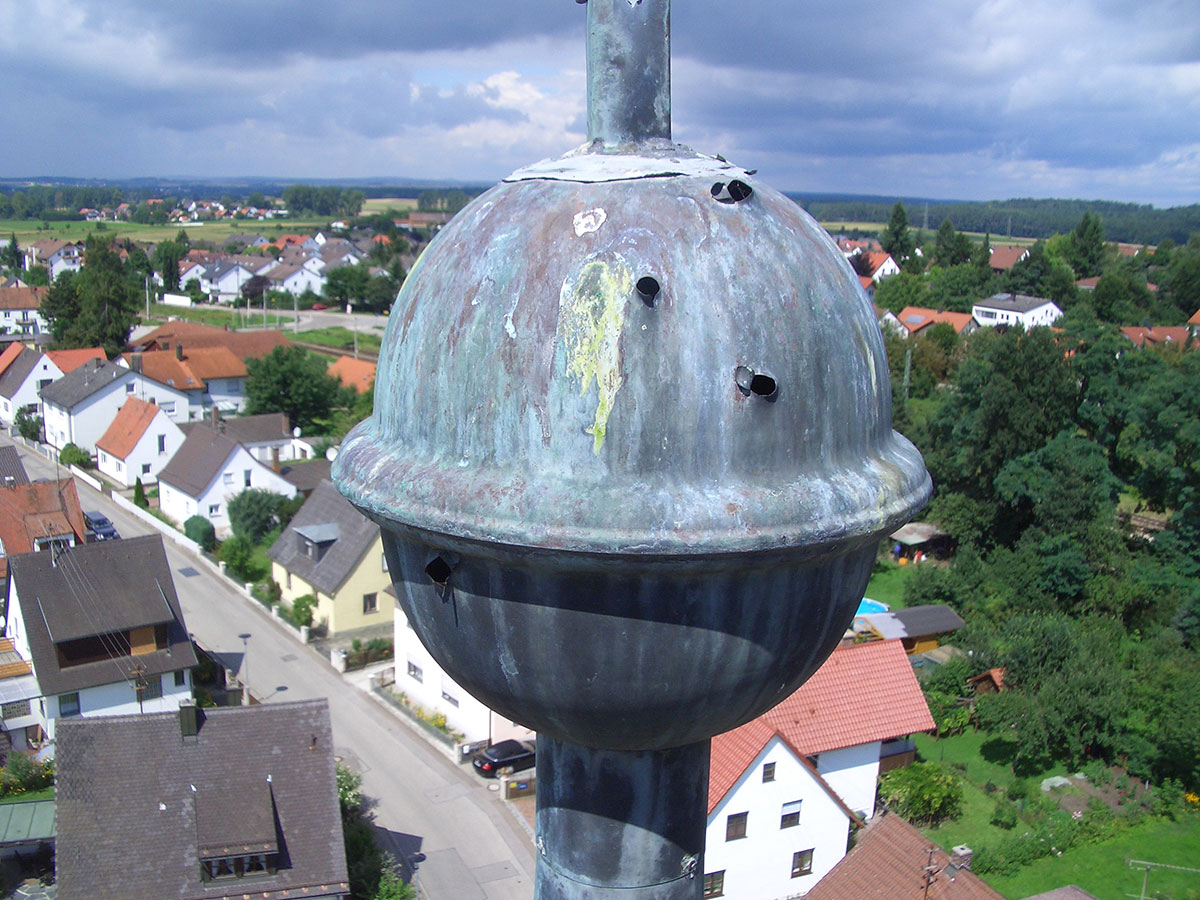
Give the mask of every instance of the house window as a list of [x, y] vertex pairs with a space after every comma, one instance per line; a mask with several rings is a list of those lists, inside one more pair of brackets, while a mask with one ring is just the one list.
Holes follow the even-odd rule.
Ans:
[[784, 803], [782, 806], [780, 828], [782, 829], [797, 826], [799, 823], [801, 800]]
[[166, 448], [166, 444], [165, 435], [157, 435], [157, 452], [161, 455], [165, 454]]
[[812, 874], [813, 848], [795, 852], [792, 859], [791, 878]]
[[743, 812], [729, 815], [727, 819], [726, 834], [726, 841], [745, 838], [747, 833], [747, 826], [748, 812]]
[[447, 702], [456, 708], [459, 707], [459, 702], [457, 698], [444, 690], [442, 692], [442, 698]]
[[79, 692], [73, 692], [64, 695], [60, 695], [58, 699], [59, 709], [59, 716], [63, 718], [68, 718], [80, 715]]
[[135, 386], [132, 381], [125, 384], [125, 391], [127, 394], [131, 394], [134, 392]]
[[764, 763], [762, 770], [762, 779], [763, 783], [775, 781], [775, 769], [776, 765], [774, 762]]
[[175, 687], [186, 687], [186, 670], [180, 670], [173, 673], [174, 675], [174, 683]]
[[377, 593], [372, 592], [363, 595], [363, 613], [366, 614], [373, 613], [378, 611]]
[[419, 683], [423, 683], [423, 674], [422, 669], [410, 660], [407, 665], [407, 674]]
[[725, 869], [720, 871], [709, 873], [704, 876], [703, 889], [703, 898], [711, 898], [723, 896]]
[[223, 473], [222, 480], [223, 485], [233, 485], [233, 473], [228, 471]]
[[101, 464], [107, 464], [109, 460], [107, 453], [101, 450], [99, 454], [99, 460]]
[[141, 474], [146, 475], [150, 473], [151, 469], [151, 464], [147, 463], [143, 463], [141, 469]]
[[286, 589], [290, 591], [292, 588], [292, 575], [290, 571], [285, 573], [285, 581]]
[[147, 679], [145, 689], [141, 692], [140, 701], [145, 701], [158, 699], [163, 696], [163, 688], [161, 676], [155, 676]]
[[208, 508], [208, 512], [209, 516], [218, 516], [220, 508], [219, 504], [210, 504]]
[[168, 416], [174, 415], [176, 410], [176, 403], [173, 401], [163, 401], [160, 405], [161, 410]]
[[251, 469], [245, 469], [243, 473], [244, 487], [251, 487]]
[[15, 701], [3, 704], [0, 708], [0, 718], [7, 720], [27, 716], [31, 714], [30, 702], [27, 698], [26, 700]]

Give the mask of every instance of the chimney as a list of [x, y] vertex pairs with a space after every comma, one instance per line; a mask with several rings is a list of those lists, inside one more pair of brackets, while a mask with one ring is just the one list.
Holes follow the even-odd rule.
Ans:
[[139, 351], [131, 354], [131, 367], [132, 371], [138, 374], [141, 374], [143, 370], [143, 362], [142, 353]]
[[15, 487], [15, 477], [12, 475], [4, 475], [4, 486], [10, 488]]
[[273, 447], [271, 450], [271, 467], [274, 472], [278, 473], [281, 471], [280, 458], [280, 451], [278, 447]]
[[182, 361], [183, 357], [183, 348], [181, 343], [176, 342], [175, 349], [175, 353], [176, 359]]
[[204, 721], [204, 712], [191, 701], [183, 701], [179, 709], [180, 715], [181, 737], [185, 743], [195, 743], [198, 737], [198, 733]]
[[221, 420], [218, 407], [215, 404], [210, 408], [211, 412], [211, 424], [213, 428], [218, 428]]
[[952, 848], [949, 860], [949, 864], [958, 869], [963, 869], [970, 870], [973, 854], [973, 852], [969, 846], [965, 845], [959, 845]]

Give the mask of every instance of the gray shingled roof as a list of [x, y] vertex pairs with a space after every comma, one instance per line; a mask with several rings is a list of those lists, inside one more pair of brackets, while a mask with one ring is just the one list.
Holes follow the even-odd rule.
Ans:
[[[329, 481], [323, 481], [311, 495], [267, 553], [271, 559], [319, 590], [331, 595], [337, 591], [358, 565], [379, 535], [379, 527], [355, 509]], [[329, 526], [336, 526], [337, 537], [318, 561], [310, 557], [305, 552], [306, 543], [302, 531], [328, 536]]]
[[926, 605], [880, 613], [873, 613], [862, 616], [884, 639], [926, 636], [955, 632], [965, 626], [965, 622], [951, 607], [943, 605]]
[[1003, 293], [994, 295], [986, 300], [978, 301], [975, 306], [985, 308], [1022, 313], [1026, 313], [1052, 302], [1049, 299], [1020, 294]]
[[222, 470], [226, 462], [239, 445], [237, 440], [207, 426], [195, 425], [187, 430], [184, 442], [159, 474], [158, 480], [177, 488], [193, 498], [199, 496]]
[[9, 477], [13, 479], [12, 484], [29, 484], [29, 479], [15, 447], [10, 445], [0, 447], [0, 486], [6, 484]]
[[[237, 442], [247, 446], [290, 441], [292, 434], [286, 413], [278, 412], [244, 416], [236, 416], [220, 419], [215, 427], [219, 431]], [[180, 426], [187, 433], [198, 427], [214, 428], [211, 422], [207, 421], [203, 423], [185, 423]]]
[[33, 370], [43, 355], [40, 351], [24, 348], [21, 352], [4, 371], [0, 376], [0, 396], [11, 399]]
[[[319, 700], [206, 710], [196, 738], [183, 738], [179, 713], [59, 720], [56, 737], [57, 897], [61, 900], [125, 897], [153, 900], [254, 897], [266, 900], [339, 896], [349, 892], [337, 793], [328, 700]], [[202, 881], [200, 861], [205, 855], [277, 846], [281, 864], [273, 875]]]
[[312, 493], [321, 481], [330, 479], [331, 462], [324, 458], [307, 461], [294, 461], [286, 463], [281, 469], [280, 474], [284, 479], [296, 486], [299, 491], [307, 496]]
[[84, 400], [126, 375], [132, 376], [131, 370], [112, 362], [102, 363], [98, 360], [89, 360], [61, 378], [42, 389], [40, 395], [42, 399], [68, 410], [72, 409]]
[[[194, 667], [198, 663], [188, 635], [160, 535], [153, 535], [77, 546], [60, 553], [40, 552], [9, 557], [9, 603], [15, 595], [20, 601], [34, 671], [43, 694], [50, 696], [101, 685], [130, 681], [133, 666], [140, 663], [151, 677]], [[167, 648], [136, 657], [120, 656], [60, 668], [54, 642], [160, 624], [167, 626]]]

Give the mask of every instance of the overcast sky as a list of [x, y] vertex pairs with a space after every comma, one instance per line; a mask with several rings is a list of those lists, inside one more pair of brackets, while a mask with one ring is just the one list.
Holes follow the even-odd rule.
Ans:
[[[494, 182], [519, 166], [575, 147], [585, 140], [584, 7], [570, 0], [337, 0], [0, 0], [0, 102], [5, 107], [0, 176], [215, 176], [428, 178]], [[1037, 196], [1124, 200], [1168, 206], [1200, 202], [1200, 20], [1194, 0], [1075, 0], [832, 4], [773, 0], [675, 0], [673, 7], [673, 118], [675, 139], [753, 169], [778, 189], [971, 199]]]

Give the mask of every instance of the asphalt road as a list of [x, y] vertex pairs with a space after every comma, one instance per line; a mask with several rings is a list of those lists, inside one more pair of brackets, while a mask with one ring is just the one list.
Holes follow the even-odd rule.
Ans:
[[[457, 765], [307, 647], [301, 645], [259, 605], [213, 573], [202, 561], [169, 540], [163, 541], [189, 630], [206, 650], [217, 654], [247, 681], [254, 696], [266, 703], [322, 697], [329, 698], [336, 754], [363, 775], [363, 793], [375, 801], [375, 823], [386, 832], [381, 837], [397, 857], [416, 860], [416, 878], [422, 895], [432, 900], [528, 900], [533, 894], [534, 849], [528, 833], [493, 791], [467, 767]], [[124, 537], [155, 532], [151, 527], [123, 511], [114, 502], [75, 479], [83, 509], [104, 511]], [[17, 445], [30, 478], [55, 477], [55, 466], [29, 449]]]

